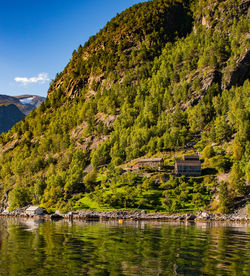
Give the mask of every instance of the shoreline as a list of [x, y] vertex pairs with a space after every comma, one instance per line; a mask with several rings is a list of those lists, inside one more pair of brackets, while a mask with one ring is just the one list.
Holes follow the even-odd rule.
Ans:
[[9, 212], [5, 211], [0, 213], [0, 217], [11, 217], [30, 218], [48, 220], [67, 220], [100, 221], [117, 220], [124, 221], [128, 220], [133, 221], [178, 221], [203, 222], [235, 222], [250, 223], [250, 217], [244, 216], [240, 216], [235, 214], [219, 215], [214, 213], [210, 214], [205, 212], [201, 212], [196, 214], [166, 214], [158, 212], [154, 213], [148, 213], [144, 211], [89, 211], [91, 210], [69, 212], [65, 214], [61, 214], [57, 212], [52, 214], [44, 214], [40, 215], [32, 214], [27, 214], [23, 208]]

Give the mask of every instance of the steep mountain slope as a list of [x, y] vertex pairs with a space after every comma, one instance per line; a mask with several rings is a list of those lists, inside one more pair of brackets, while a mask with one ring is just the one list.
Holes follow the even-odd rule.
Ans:
[[[65, 210], [76, 208], [143, 208], [173, 211], [189, 211], [207, 207], [227, 211], [233, 200], [248, 194], [247, 182], [250, 178], [249, 108], [249, 1], [241, 0], [207, 1], [203, 0], [185, 1], [155, 0], [136, 5], [114, 18], [95, 36], [73, 53], [72, 58], [63, 72], [59, 73], [49, 89], [47, 100], [8, 133], [1, 136], [0, 176], [2, 199], [2, 205], [6, 207], [6, 202], [13, 208], [27, 204], [31, 202], [43, 205], [46, 209], [59, 208]], [[174, 158], [180, 157], [185, 150], [202, 152], [203, 176], [195, 178], [174, 177], [169, 169], [173, 164]], [[165, 157], [165, 173], [132, 172], [124, 174], [122, 169], [126, 163], [139, 157], [152, 155]], [[10, 189], [10, 196], [6, 199], [6, 193]], [[94, 170], [89, 172], [90, 162]]]
[[177, 1], [170, 5], [168, 1], [157, 0], [159, 1], [148, 2], [136, 5], [125, 11], [111, 20], [99, 33], [92, 37], [85, 43], [84, 47], [79, 46], [78, 51], [74, 51], [71, 60], [62, 73], [58, 74], [54, 83], [50, 88], [48, 94], [60, 88], [69, 96], [76, 96], [85, 91], [92, 95], [98, 93], [98, 87], [101, 92], [104, 88], [108, 89], [116, 82], [122, 83], [128, 72], [135, 76], [130, 76], [131, 80], [137, 80], [148, 75], [149, 63], [153, 61], [154, 57], [160, 54], [162, 48], [167, 41], [174, 41], [177, 37], [181, 37], [191, 31], [191, 17], [181, 1]]

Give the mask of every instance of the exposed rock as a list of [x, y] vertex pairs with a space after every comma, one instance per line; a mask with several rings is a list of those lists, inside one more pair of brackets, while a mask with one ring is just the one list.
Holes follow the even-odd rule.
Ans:
[[9, 189], [7, 190], [6, 190], [0, 203], [0, 207], [3, 211], [4, 210], [8, 208], [8, 195], [11, 190]]
[[218, 83], [220, 87], [220, 85], [222, 76], [221, 72], [217, 71], [218, 70], [214, 70], [212, 71], [204, 77], [201, 79], [202, 87], [202, 91], [203, 93], [207, 91], [210, 86], [214, 83]]
[[196, 78], [198, 78], [201, 84], [201, 86], [199, 91], [197, 94], [197, 91], [193, 91], [193, 94], [191, 99], [187, 102], [181, 105], [181, 108], [184, 110], [190, 107], [190, 106], [194, 106], [197, 105], [206, 94], [209, 88], [212, 84], [218, 84], [219, 88], [221, 86], [222, 74], [220, 71], [212, 69], [208, 69], [207, 67], [207, 72], [205, 76], [204, 73], [205, 72], [201, 72], [197, 71], [192, 77], [192, 81], [193, 80]]
[[177, 217], [177, 220], [179, 221], [183, 221], [187, 218], [186, 217], [185, 215], [181, 215]]
[[208, 219], [210, 216], [208, 213], [204, 212], [202, 212], [199, 217], [206, 219]]
[[50, 219], [53, 220], [58, 220], [63, 219], [63, 216], [59, 214], [55, 213], [51, 215], [50, 214]]
[[217, 181], [220, 182], [227, 182], [229, 178], [229, 173], [220, 173], [217, 177]]
[[116, 115], [110, 115], [100, 112], [96, 114], [95, 119], [97, 123], [101, 122], [105, 125], [110, 128], [111, 127], [112, 127], [114, 122], [118, 116]]
[[250, 79], [250, 50], [246, 52], [244, 56], [241, 57], [237, 60], [235, 69], [229, 73], [229, 77], [228, 75], [225, 77], [228, 79], [223, 81], [222, 89], [229, 89], [233, 86], [239, 86], [243, 85], [244, 81], [248, 79]]
[[233, 214], [225, 215], [209, 214], [205, 212], [198, 213], [197, 216], [194, 214], [181, 215], [177, 214], [172, 214], [172, 215], [161, 213], [146, 213], [143, 209], [143, 211], [134, 210], [134, 211], [90, 211], [91, 210], [75, 212], [70, 212], [66, 214], [61, 214], [55, 213], [51, 215], [36, 216], [30, 215], [25, 213], [25, 210], [29, 207], [25, 207], [9, 212], [5, 210], [0, 214], [1, 216], [28, 217], [41, 217], [46, 220], [46, 219], [51, 220], [69, 219], [80, 220], [117, 220], [119, 219], [124, 220], [153, 220], [166, 221], [193, 222], [203, 221], [205, 222], [218, 221], [245, 222], [250, 223], [250, 218], [245, 215], [241, 216], [242, 215]]
[[247, 206], [243, 206], [245, 207], [242, 207], [236, 210], [233, 215], [239, 217], [237, 216], [244, 217], [242, 216], [247, 216]]
[[205, 16], [203, 16], [201, 20], [201, 24], [207, 28], [211, 28], [210, 27], [209, 20], [208, 22]]
[[196, 215], [192, 214], [187, 214], [186, 216], [186, 220], [189, 221], [194, 221], [196, 219]]
[[[222, 1], [223, 4], [223, 2], [227, 2], [227, 4], [225, 5], [217, 3], [220, 1], [209, 1], [209, 11], [203, 12], [202, 13], [197, 19], [197, 23], [202, 25], [209, 29], [214, 27], [219, 26], [218, 22], [224, 20], [226, 20], [226, 16], [230, 13], [231, 10], [234, 10], [234, 15], [233, 15], [237, 20], [242, 14], [246, 15], [250, 13], [250, 1], [248, 0], [242, 0], [237, 3], [234, 1], [226, 0], [228, 1]], [[219, 13], [215, 14], [215, 10], [219, 11]], [[194, 31], [196, 32], [197, 29], [195, 27]]]
[[94, 169], [93, 168], [91, 164], [89, 164], [84, 170], [83, 172], [89, 173], [90, 172]]
[[67, 91], [68, 89], [68, 93], [67, 93], [69, 98], [74, 99], [74, 98], [79, 96], [80, 91], [83, 87], [84, 83], [82, 79], [81, 79], [76, 82], [75, 82], [72, 80], [69, 85]]

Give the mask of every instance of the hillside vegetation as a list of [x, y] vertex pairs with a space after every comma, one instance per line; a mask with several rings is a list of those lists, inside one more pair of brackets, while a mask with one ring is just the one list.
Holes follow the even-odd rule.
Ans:
[[[193, 0], [187, 1], [155, 0], [133, 6], [111, 20], [102, 30], [73, 52], [72, 58], [64, 70], [56, 76], [49, 89], [46, 101], [7, 133], [0, 136], [0, 185], [2, 209], [8, 206], [12, 209], [32, 203], [39, 204], [48, 210], [105, 209], [135, 208], [173, 212], [182, 212], [206, 209], [221, 212], [228, 212], [236, 202], [249, 196], [250, 164], [250, 123], [250, 84], [249, 1], [243, 0]], [[175, 158], [181, 158], [185, 152], [192, 153], [196, 151], [202, 154], [202, 177], [175, 177], [170, 170]], [[163, 157], [165, 161], [161, 172], [154, 172], [149, 169], [124, 173], [123, 169], [135, 159], [144, 156]]]

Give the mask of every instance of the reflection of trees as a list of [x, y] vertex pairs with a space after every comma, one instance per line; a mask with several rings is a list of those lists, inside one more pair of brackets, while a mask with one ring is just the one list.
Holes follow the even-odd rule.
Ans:
[[42, 223], [38, 229], [30, 231], [21, 223], [18, 227], [16, 222], [8, 225], [9, 236], [8, 241], [3, 239], [0, 254], [0, 274], [21, 275], [82, 275], [99, 273], [110, 275], [174, 275], [174, 273], [181, 275], [224, 275], [228, 273], [232, 275], [246, 275], [250, 268], [248, 260], [250, 243], [248, 234], [229, 227], [199, 227], [192, 225], [162, 223], [162, 224], [143, 222], [124, 224], [120, 225], [116, 223], [75, 223], [71, 224], [64, 221]]
[[8, 237], [7, 224], [6, 220], [5, 220], [0, 217], [0, 251], [2, 247], [2, 243], [4, 239], [5, 241]]

